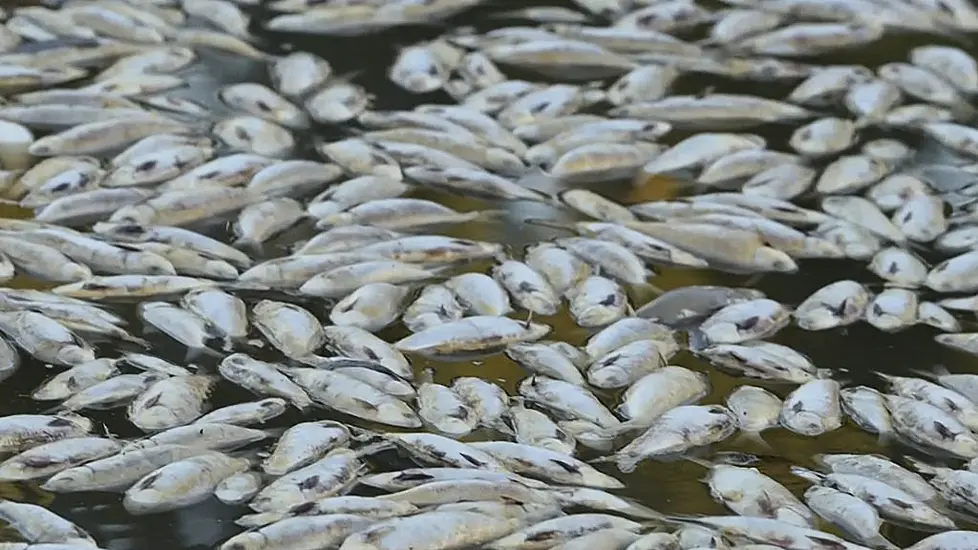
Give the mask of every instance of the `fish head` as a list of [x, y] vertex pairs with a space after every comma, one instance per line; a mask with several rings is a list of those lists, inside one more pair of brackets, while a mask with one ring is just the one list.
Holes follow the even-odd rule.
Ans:
[[262, 550], [266, 545], [265, 537], [260, 532], [244, 532], [230, 539], [220, 546], [219, 550]]
[[796, 311], [794, 315], [797, 325], [804, 330], [811, 331], [827, 330], [835, 327], [840, 324], [840, 318], [832, 311], [828, 307], [821, 306], [804, 312]]
[[799, 269], [797, 263], [786, 253], [771, 247], [762, 246], [757, 248], [754, 253], [753, 258], [753, 262], [755, 269], [784, 273], [796, 273]]
[[58, 273], [66, 280], [77, 281], [87, 279], [92, 276], [92, 272], [87, 266], [72, 262], [61, 265]]
[[524, 155], [525, 160], [532, 164], [548, 168], [557, 161], [557, 157], [556, 152], [553, 147], [544, 143], [530, 147]]
[[806, 238], [804, 244], [803, 249], [805, 254], [819, 258], [826, 258], [841, 259], [847, 257], [844, 249], [838, 244], [827, 239], [815, 238]]
[[67, 365], [78, 365], [95, 359], [94, 351], [91, 348], [68, 345], [59, 350], [57, 356], [59, 361]]
[[523, 173], [528, 169], [520, 158], [513, 153], [501, 148], [493, 147], [486, 150], [486, 156], [487, 164], [493, 168], [493, 170], [503, 174], [518, 175]]
[[552, 328], [551, 326], [545, 324], [533, 323], [528, 321], [524, 324], [525, 330], [525, 334], [524, 338], [528, 340], [537, 340], [542, 338], [549, 334]]
[[151, 206], [147, 205], [134, 205], [130, 206], [124, 206], [115, 211], [112, 215], [110, 221], [114, 223], [120, 223], [128, 225], [134, 225], [143, 226], [152, 225], [155, 212]]
[[42, 486], [42, 489], [54, 492], [66, 492], [77, 491], [79, 487], [83, 487], [89, 483], [93, 476], [93, 471], [86, 467], [82, 466], [65, 470], [56, 474], [45, 482]]
[[789, 418], [785, 419], [785, 423], [789, 425], [793, 431], [808, 436], [815, 436], [819, 435], [825, 431], [823, 424], [822, 419], [819, 415], [809, 411], [800, 411], [795, 413]]
[[350, 225], [354, 222], [353, 214], [346, 212], [338, 212], [340, 213], [331, 214], [321, 218], [317, 224], [317, 227], [324, 229], [335, 226]]
[[978, 457], [978, 440], [970, 433], [956, 434], [950, 448], [954, 453], [961, 457], [972, 458]]

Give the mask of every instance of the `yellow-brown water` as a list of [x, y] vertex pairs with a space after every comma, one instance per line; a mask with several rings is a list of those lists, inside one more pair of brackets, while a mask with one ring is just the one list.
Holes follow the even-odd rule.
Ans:
[[[104, 547], [146, 550], [211, 548], [240, 530], [232, 521], [246, 510], [224, 506], [213, 500], [181, 511], [136, 518], [123, 511], [118, 494], [51, 495], [34, 484], [0, 484], [0, 497], [45, 504], [88, 529]], [[918, 328], [886, 335], [863, 323], [842, 330], [808, 333], [789, 326], [773, 339], [810, 356], [818, 367], [833, 370], [837, 379], [879, 386], [871, 372], [902, 373], [942, 365], [954, 372], [978, 372], [978, 358], [946, 350], [932, 342], [933, 329]], [[404, 29], [369, 38], [344, 40], [279, 36], [269, 37], [278, 47], [292, 42], [296, 48], [314, 51], [329, 60], [340, 74], [360, 71], [356, 80], [377, 95], [376, 109], [409, 108], [418, 103], [448, 100], [440, 96], [414, 97], [388, 84], [383, 74], [398, 47], [439, 34], [445, 28]], [[848, 422], [842, 429], [811, 439], [778, 428], [764, 433], [770, 449], [733, 438], [712, 449], [745, 451], [764, 455], [758, 468], [800, 494], [808, 484], [788, 474], [789, 465], [813, 466], [811, 457], [818, 452], [875, 452], [897, 456], [912, 452], [899, 444], [881, 442]], [[824, 284], [849, 277], [875, 286], [880, 283], [860, 264], [852, 262], [802, 262], [800, 273], [752, 278], [700, 270], [662, 270], [650, 281], [661, 290], [692, 284], [751, 284], [778, 300], [794, 305]], [[713, 501], [701, 480], [704, 468], [684, 461], [663, 463], [652, 461], [643, 463], [635, 473], [623, 477], [610, 466], [601, 467], [628, 483], [624, 493], [665, 513], [726, 513]], [[556, 231], [518, 223], [533, 216], [572, 220], [567, 212], [540, 205], [494, 203], [439, 193], [418, 194], [461, 210], [504, 208], [508, 213], [504, 219], [449, 228], [452, 235], [507, 243], [517, 255], [523, 245], [561, 235]], [[479, 376], [499, 382], [512, 394], [525, 373], [505, 356], [495, 355], [474, 361], [440, 362], [413, 358], [418, 371], [433, 366], [437, 381], [446, 382], [458, 376]], [[28, 395], [51, 373], [38, 363], [28, 362], [16, 376], [4, 382], [5, 398], [0, 403], [0, 415], [42, 410]], [[817, 61], [858, 63], [870, 66], [905, 59], [909, 48], [935, 40], [915, 35], [891, 37], [864, 50]], [[681, 185], [664, 178], [629, 184], [605, 185], [593, 190], [627, 204], [675, 196], [686, 191]], [[719, 372], [685, 352], [672, 362], [709, 374], [713, 390], [704, 403], [719, 403], [739, 384], [761, 385], [784, 397], [794, 387], [739, 379]], [[686, 76], [678, 83], [677, 94], [713, 87], [720, 91], [753, 92], [762, 86], [701, 76]], [[554, 318], [536, 319], [554, 325], [554, 337], [580, 345], [592, 332], [578, 328], [564, 312]], [[211, 66], [216, 80], [227, 82], [246, 78], [263, 79], [262, 68], [247, 64], [242, 71], [216, 63]], [[119, 410], [93, 415], [115, 433], [126, 438], [139, 435]], [[180, 363], [185, 350], [162, 337], [150, 336], [156, 353]], [[773, 126], [759, 130], [773, 149], [785, 150], [789, 128]], [[248, 395], [225, 384], [214, 394], [215, 407], [249, 399]], [[917, 541], [923, 534], [887, 525], [884, 533], [900, 546]], [[303, 235], [300, 229], [280, 238], [265, 250], [268, 256], [285, 254], [283, 246]], [[632, 288], [629, 293], [636, 308], [655, 296], [650, 288]], [[483, 27], [490, 26], [484, 10], [455, 22]], [[31, 213], [0, 204], [0, 217], [25, 218]], [[321, 301], [302, 301], [315, 314], [324, 319], [329, 307]], [[764, 84], [765, 96], [783, 96], [791, 86]], [[50, 286], [19, 277], [10, 285], [29, 288], [46, 288]], [[311, 137], [335, 138], [343, 132], [321, 127]], [[299, 421], [296, 413], [271, 421], [272, 428]], [[215, 90], [196, 90], [197, 99], [213, 99]], [[495, 2], [494, 7], [520, 7], [522, 2]], [[99, 354], [111, 356], [115, 350], [103, 343]], [[397, 338], [404, 329], [393, 329], [383, 336]], [[617, 394], [599, 394], [613, 403]], [[329, 418], [328, 413], [317, 411], [314, 418]], [[122, 311], [131, 315], [131, 306], [120, 306]]]

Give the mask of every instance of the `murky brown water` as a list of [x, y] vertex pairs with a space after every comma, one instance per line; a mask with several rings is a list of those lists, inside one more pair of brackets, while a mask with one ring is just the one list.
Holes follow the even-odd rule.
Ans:
[[[51, 495], [32, 484], [0, 484], [0, 497], [43, 504], [79, 523], [106, 548], [139, 550], [210, 548], [240, 530], [231, 522], [246, 509], [227, 507], [212, 500], [181, 511], [137, 518], [124, 512], [117, 494]], [[978, 372], [978, 358], [946, 350], [932, 342], [933, 329], [916, 328], [897, 334], [884, 334], [863, 323], [846, 329], [815, 333], [788, 327], [773, 339], [809, 355], [818, 367], [836, 370], [838, 379], [879, 386], [872, 372], [902, 373], [942, 365], [955, 372]], [[444, 32], [443, 26], [405, 29], [366, 38], [348, 39], [272, 36], [269, 43], [309, 50], [329, 59], [338, 73], [360, 72], [355, 79], [377, 95], [376, 109], [410, 108], [419, 103], [449, 100], [441, 95], [412, 96], [390, 85], [383, 74], [398, 47]], [[907, 448], [880, 441], [849, 423], [838, 431], [808, 439], [778, 428], [764, 433], [770, 449], [732, 439], [714, 449], [746, 451], [765, 455], [760, 468], [800, 494], [807, 484], [787, 473], [790, 465], [812, 466], [811, 455], [827, 452], [875, 452], [899, 456], [911, 451]], [[879, 287], [879, 282], [861, 264], [837, 262], [802, 262], [799, 275], [769, 275], [758, 279], [700, 270], [662, 270], [651, 281], [657, 288], [668, 289], [691, 284], [751, 284], [772, 297], [794, 306], [816, 289], [832, 281], [849, 278]], [[713, 501], [701, 479], [705, 471], [699, 465], [681, 462], [644, 462], [635, 473], [627, 476], [625, 493], [658, 510], [669, 513], [724, 513], [724, 509]], [[507, 208], [507, 215], [501, 220], [469, 224], [449, 230], [452, 235], [505, 242], [516, 251], [526, 244], [558, 236], [560, 232], [519, 223], [532, 217], [567, 219], [568, 213], [537, 204], [501, 204], [437, 193], [417, 195], [439, 200], [458, 210]], [[473, 361], [444, 363], [414, 358], [417, 370], [434, 367], [437, 381], [445, 383], [458, 376], [481, 376], [501, 383], [512, 395], [524, 372], [503, 355]], [[30, 400], [29, 393], [51, 374], [40, 364], [30, 363], [3, 384], [8, 393], [0, 403], [0, 415], [39, 411], [37, 403]], [[910, 48], [933, 40], [925, 37], [899, 36], [852, 54], [820, 61], [875, 65], [905, 58]], [[664, 178], [602, 187], [594, 190], [627, 204], [683, 194], [685, 188]], [[720, 403], [736, 386], [746, 383], [764, 386], [783, 397], [794, 387], [741, 380], [719, 372], [685, 352], [674, 359], [673, 363], [708, 373], [715, 389], [704, 403]], [[771, 97], [784, 96], [791, 86], [735, 82], [692, 75], [679, 81], [677, 94], [713, 87], [718, 91], [749, 93], [761, 88]], [[216, 83], [265, 79], [263, 68], [248, 62], [227, 63], [227, 59], [209, 56], [208, 75]], [[580, 345], [589, 335], [565, 314], [535, 321], [553, 324], [555, 337]], [[140, 435], [126, 421], [122, 411], [93, 415], [115, 433], [124, 437]], [[775, 126], [759, 129], [772, 149], [785, 149], [790, 128]], [[150, 335], [155, 350], [168, 359], [182, 363], [184, 348]], [[223, 383], [215, 394], [215, 407], [248, 399], [245, 393]], [[908, 545], [924, 535], [887, 525], [885, 534], [899, 545]], [[500, 26], [485, 17], [490, 7], [448, 25]], [[302, 228], [279, 239], [265, 251], [270, 256], [284, 254], [283, 246], [303, 236]], [[629, 293], [636, 308], [655, 296], [650, 288], [631, 288]], [[0, 204], [0, 217], [28, 217], [29, 212]], [[303, 303], [323, 319], [328, 309], [320, 300]], [[300, 420], [296, 413], [274, 420], [270, 427], [285, 426]], [[334, 138], [343, 134], [331, 128], [320, 128], [310, 137]], [[194, 99], [216, 101], [214, 89], [194, 91]], [[11, 286], [34, 288], [47, 287], [19, 276]], [[117, 351], [105, 343], [98, 348], [101, 355], [110, 356]], [[381, 335], [396, 339], [405, 332], [397, 328]], [[494, 7], [510, 8], [523, 3], [495, 2]], [[314, 411], [315, 419], [330, 417], [322, 411]], [[387, 463], [395, 458], [387, 454], [378, 459]], [[602, 397], [615, 402], [617, 395], [608, 393]], [[120, 311], [131, 313], [131, 306], [120, 305]]]

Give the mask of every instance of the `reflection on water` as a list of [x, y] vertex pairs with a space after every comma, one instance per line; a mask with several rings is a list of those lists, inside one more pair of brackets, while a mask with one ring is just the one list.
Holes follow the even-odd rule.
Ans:
[[[0, 498], [41, 503], [80, 524], [109, 549], [148, 549], [209, 548], [239, 531], [232, 520], [246, 512], [211, 501], [181, 511], [139, 518], [125, 513], [117, 495], [50, 495], [31, 484], [0, 484]], [[805, 332], [789, 326], [774, 339], [809, 355], [817, 366], [841, 373], [838, 377], [856, 383], [879, 384], [872, 372], [901, 373], [943, 365], [956, 372], [978, 372], [976, 358], [941, 348], [932, 342], [932, 329], [918, 327], [896, 335], [884, 334], [862, 323], [841, 331]], [[338, 74], [350, 74], [377, 96], [376, 109], [410, 108], [419, 103], [449, 100], [438, 94], [415, 98], [387, 82], [384, 72], [399, 46], [434, 36], [445, 28], [406, 28], [374, 37], [344, 40], [267, 36], [272, 45], [315, 51], [330, 61]], [[812, 439], [776, 429], [764, 433], [770, 448], [734, 438], [718, 446], [717, 450], [741, 450], [766, 455], [759, 468], [800, 494], [807, 484], [787, 473], [790, 464], [812, 467], [812, 454], [828, 452], [906, 453], [905, 447], [893, 447], [851, 426]], [[816, 289], [832, 281], [849, 278], [878, 287], [879, 283], [861, 264], [833, 262], [803, 262], [800, 275], [767, 275], [759, 279], [697, 270], [662, 269], [652, 283], [662, 290], [693, 284], [749, 284], [793, 306]], [[712, 501], [702, 481], [703, 467], [683, 461], [664, 464], [648, 461], [627, 477], [625, 493], [652, 507], [667, 513], [723, 513], [722, 507]], [[516, 250], [530, 243], [563, 235], [558, 231], [520, 223], [530, 217], [571, 220], [569, 213], [536, 203], [501, 204], [431, 192], [415, 195], [435, 199], [459, 210], [507, 208], [503, 217], [452, 228], [447, 233], [475, 239], [503, 241]], [[223, 110], [216, 98], [216, 87], [229, 82], [266, 80], [264, 68], [254, 63], [206, 53], [204, 67], [194, 68], [193, 98], [217, 110]], [[457, 376], [479, 376], [496, 381], [512, 394], [524, 372], [502, 354], [473, 361], [443, 363], [414, 358], [417, 370], [435, 366], [436, 381], [446, 383]], [[0, 414], [38, 410], [28, 393], [50, 374], [41, 364], [32, 363], [5, 383], [6, 399], [0, 401]], [[661, 178], [630, 184], [605, 185], [596, 191], [626, 204], [674, 196], [685, 191], [678, 183]], [[907, 50], [930, 40], [899, 35], [843, 60], [872, 66], [905, 57]], [[704, 403], [718, 403], [743, 381], [720, 373], [686, 352], [676, 357], [674, 363], [709, 374], [714, 390]], [[709, 86], [725, 92], [751, 93], [755, 85], [686, 76], [679, 82], [677, 93], [696, 92]], [[565, 313], [538, 321], [553, 324], [555, 337], [578, 345], [592, 333], [576, 326]], [[119, 436], [137, 436], [121, 410], [93, 415]], [[772, 148], [784, 150], [789, 128], [773, 126], [759, 130]], [[243, 400], [246, 395], [224, 383], [215, 394], [215, 407]], [[887, 525], [885, 534], [899, 545], [910, 544], [921, 535]], [[314, 139], [331, 139], [341, 135], [331, 128], [319, 128], [306, 138], [303, 153], [310, 156]], [[166, 359], [182, 362], [183, 350], [150, 335]], [[284, 245], [302, 236], [297, 230], [265, 249], [268, 256], [282, 255]], [[636, 307], [653, 298], [653, 288], [631, 288], [630, 295]], [[0, 203], [0, 218], [27, 217], [28, 212]], [[794, 387], [750, 381], [783, 397]], [[457, 24], [484, 25], [484, 14], [468, 15]], [[276, 419], [273, 428], [300, 420], [296, 412]], [[19, 276], [11, 283], [17, 287], [46, 288]], [[785, 95], [788, 87], [766, 86], [771, 95]], [[322, 302], [310, 304], [313, 313], [325, 315]], [[403, 335], [403, 329], [393, 329], [382, 336], [393, 338]], [[112, 355], [103, 345], [99, 355]], [[618, 396], [598, 393], [612, 401]], [[121, 310], [131, 317], [131, 307]]]

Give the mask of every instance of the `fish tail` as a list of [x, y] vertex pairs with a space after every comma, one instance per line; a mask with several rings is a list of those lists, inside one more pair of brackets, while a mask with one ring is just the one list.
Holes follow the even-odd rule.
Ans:
[[269, 512], [244, 515], [236, 520], [235, 519], [235, 524], [250, 529], [256, 529], [276, 522], [287, 517], [285, 513]]
[[900, 550], [900, 547], [899, 547], [881, 535], [876, 536], [866, 542], [874, 548], [882, 550]]
[[223, 359], [224, 355], [223, 353], [205, 346], [206, 347], [194, 348], [188, 348], [185, 358], [185, 362], [193, 362], [202, 357], [209, 356]]
[[978, 116], [978, 110], [969, 103], [967, 99], [962, 98], [961, 101], [950, 107], [952, 113], [965, 120], [970, 121], [974, 121]]
[[617, 457], [616, 455], [607, 455], [605, 456], [599, 457], [586, 461], [590, 464], [595, 464], [612, 463], [616, 461]]
[[824, 475], [813, 470], [798, 466], [792, 466], [789, 471], [794, 475], [815, 483], [820, 483]]
[[371, 443], [357, 449], [355, 454], [359, 457], [368, 456], [393, 448], [395, 446], [391, 441], [383, 440]]
[[713, 463], [707, 460], [698, 457], [687, 455], [683, 455], [681, 458], [684, 460], [691, 462], [700, 466], [707, 469], [711, 469], [714, 465]]
[[120, 335], [123, 341], [135, 344], [145, 349], [149, 349], [151, 346], [150, 342], [142, 338], [131, 335], [126, 332], [125, 336]]
[[698, 328], [693, 328], [687, 331], [688, 342], [688, 346], [691, 351], [700, 351], [704, 350], [710, 346], [709, 338], [706, 333]]

